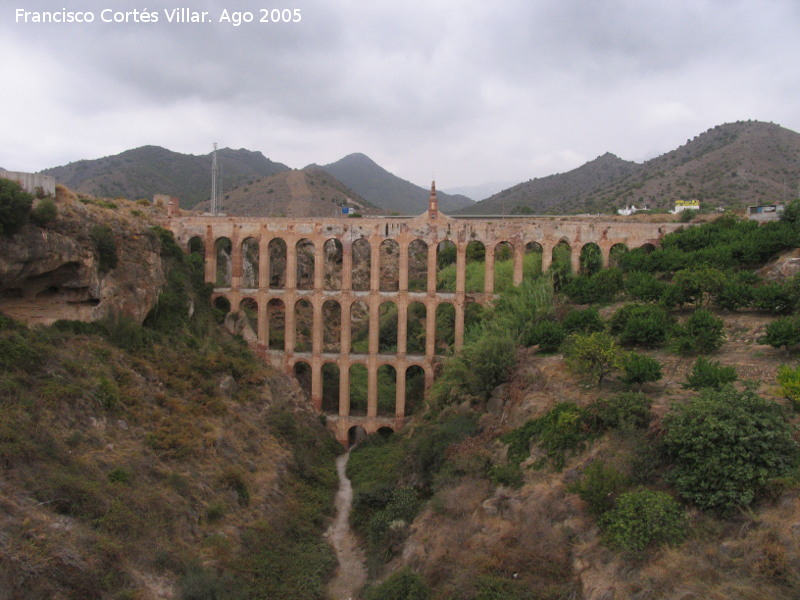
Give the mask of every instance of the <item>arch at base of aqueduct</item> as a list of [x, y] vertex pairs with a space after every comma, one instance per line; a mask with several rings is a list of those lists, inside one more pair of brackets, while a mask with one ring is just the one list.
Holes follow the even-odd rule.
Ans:
[[[205, 281], [215, 283], [213, 299], [226, 299], [233, 314], [246, 302], [257, 319], [249, 338], [268, 362], [290, 374], [296, 374], [300, 364], [306, 375], [310, 369], [310, 398], [319, 411], [323, 405], [323, 367], [333, 365], [339, 370], [338, 410], [329, 411], [328, 425], [345, 445], [359, 426], [368, 434], [383, 428], [402, 429], [406, 416], [407, 372], [424, 373], [424, 391], [430, 389], [437, 361], [435, 344], [437, 307], [450, 303], [455, 313], [453, 338], [456, 351], [463, 345], [465, 308], [469, 302], [487, 303], [494, 297], [494, 252], [502, 243], [513, 254], [513, 284], [517, 285], [523, 281], [523, 259], [527, 244], [536, 243], [542, 252], [542, 272], [550, 266], [555, 246], [568, 244], [573, 272], [578, 272], [582, 247], [594, 243], [599, 249], [604, 267], [609, 265], [612, 246], [621, 244], [630, 249], [647, 245], [658, 245], [663, 236], [679, 227], [675, 224], [638, 222], [586, 217], [449, 217], [439, 212], [433, 186], [427, 212], [417, 217], [311, 218], [303, 219], [181, 215], [171, 203], [167, 226], [185, 249], [195, 237], [205, 245]], [[456, 272], [455, 292], [437, 291], [437, 249], [444, 240], [454, 243]], [[468, 244], [479, 241], [485, 250], [483, 291], [469, 293], [465, 288]], [[385, 349], [379, 341], [379, 307], [389, 301], [398, 310], [396, 348]], [[394, 407], [390, 414], [378, 414], [378, 370], [387, 365], [393, 369], [396, 377]], [[369, 326], [368, 343], [354, 352], [351, 343], [350, 311], [355, 302], [367, 307]], [[350, 373], [356, 364], [367, 370], [366, 414], [351, 414]], [[424, 305], [424, 348], [410, 353], [406, 318], [411, 303]], [[381, 247], [388, 239], [395, 243], [399, 264], [395, 289], [386, 290], [381, 281]], [[338, 351], [331, 351], [323, 345], [325, 322], [322, 306], [332, 301], [339, 305]], [[326, 242], [340, 243], [341, 276], [334, 289], [324, 280]], [[409, 248], [414, 243], [427, 263], [426, 280], [409, 289]], [[367, 248], [369, 285], [354, 290], [354, 243]], [[298, 305], [311, 306], [310, 344], [299, 351], [295, 331]], [[278, 302], [284, 309], [284, 339], [271, 341], [268, 306]], [[230, 240], [230, 278], [225, 281], [217, 281], [218, 240]], [[298, 286], [298, 254], [304, 252], [313, 269], [308, 285]], [[270, 246], [278, 241], [286, 251], [280, 265], [271, 265]], [[246, 274], [244, 253], [251, 255], [251, 272]], [[283, 274], [277, 286], [273, 275], [279, 266]]]

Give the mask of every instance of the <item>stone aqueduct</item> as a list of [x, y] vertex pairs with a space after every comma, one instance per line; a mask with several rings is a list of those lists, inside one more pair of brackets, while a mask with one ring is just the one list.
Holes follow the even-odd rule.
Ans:
[[[534, 243], [541, 252], [541, 270], [548, 269], [556, 245], [568, 245], [573, 273], [579, 271], [581, 250], [590, 243], [599, 247], [604, 267], [609, 265], [612, 247], [621, 243], [628, 248], [659, 244], [660, 239], [678, 225], [580, 217], [449, 217], [439, 212], [433, 186], [427, 212], [417, 217], [313, 218], [299, 219], [183, 215], [171, 204], [167, 225], [185, 248], [197, 237], [204, 243], [206, 281], [215, 283], [213, 299], [224, 298], [234, 314], [246, 303], [257, 316], [253, 342], [270, 363], [293, 375], [301, 365], [310, 375], [310, 398], [316, 409], [323, 407], [323, 370], [327, 364], [338, 367], [338, 407], [330, 411], [327, 422], [339, 440], [346, 444], [356, 426], [370, 433], [384, 427], [402, 429], [407, 413], [407, 374], [424, 375], [424, 391], [431, 386], [437, 361], [435, 345], [438, 307], [447, 303], [455, 309], [453, 345], [456, 350], [464, 344], [465, 308], [471, 303], [487, 304], [495, 295], [495, 250], [505, 246], [513, 257], [513, 285], [523, 281], [523, 256]], [[452, 242], [455, 247], [455, 292], [437, 291], [437, 250], [441, 242]], [[485, 252], [483, 291], [466, 290], [467, 246], [474, 242], [482, 244]], [[367, 371], [366, 414], [351, 414], [350, 369], [361, 364]], [[380, 310], [385, 303], [393, 303], [397, 312], [396, 350], [388, 351], [379, 344]], [[368, 344], [355, 352], [351, 345], [351, 311], [357, 302], [368, 309]], [[396, 380], [393, 411], [379, 413], [378, 372], [385, 365], [393, 368]], [[424, 306], [424, 346], [410, 351], [408, 333], [409, 306], [416, 303]], [[396, 283], [387, 290], [381, 281], [382, 246], [393, 243], [399, 263]], [[332, 301], [339, 305], [338, 342], [334, 351], [322, 344], [326, 322], [323, 309]], [[325, 250], [332, 241], [340, 251], [341, 271], [335, 290], [325, 279]], [[298, 306], [311, 307], [310, 347], [299, 350], [296, 343]], [[354, 286], [354, 247], [360, 244], [367, 249], [369, 285]], [[217, 282], [218, 240], [230, 240], [230, 279]], [[283, 339], [277, 349], [271, 336], [268, 307], [277, 304], [283, 307]], [[426, 264], [426, 280], [409, 287], [409, 265], [412, 246]], [[302, 287], [300, 281], [298, 254], [313, 248], [313, 275]], [[245, 242], [251, 255], [257, 247], [257, 272], [245, 277]], [[285, 261], [270, 265], [270, 244], [285, 243]], [[283, 271], [276, 280], [275, 270]]]

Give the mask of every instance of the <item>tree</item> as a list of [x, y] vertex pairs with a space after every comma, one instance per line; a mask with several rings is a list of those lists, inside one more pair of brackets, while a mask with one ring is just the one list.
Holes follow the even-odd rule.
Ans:
[[638, 385], [640, 389], [643, 384], [652, 381], [657, 381], [662, 378], [661, 364], [655, 359], [646, 355], [632, 352], [625, 357], [623, 364], [624, 372], [623, 381], [628, 384]]
[[656, 545], [678, 543], [685, 538], [687, 531], [686, 519], [683, 510], [672, 497], [663, 492], [641, 489], [623, 494], [617, 500], [613, 509], [605, 514], [600, 521], [606, 543], [613, 547], [632, 553], [638, 553]]
[[710, 361], [703, 357], [699, 357], [695, 363], [691, 372], [687, 377], [687, 382], [683, 387], [699, 390], [703, 388], [709, 388], [720, 389], [726, 384], [731, 383], [737, 379], [737, 375], [735, 367], [731, 366], [722, 366], [718, 361]]
[[610, 334], [601, 331], [583, 335], [578, 334], [570, 336], [567, 351], [567, 362], [575, 372], [586, 375], [597, 382], [598, 387], [602, 386], [603, 379], [610, 374], [622, 368], [623, 364], [623, 352]]
[[698, 309], [689, 317], [684, 325], [677, 327], [675, 337], [678, 351], [685, 354], [698, 353], [705, 354], [717, 350], [722, 344], [724, 340], [723, 323], [722, 319], [716, 317], [706, 309]]
[[768, 344], [776, 348], [784, 348], [793, 350], [800, 346], [800, 317], [794, 316], [792, 317], [781, 317], [768, 324], [765, 331], [765, 336], [758, 341]]
[[0, 178], [0, 233], [9, 236], [14, 234], [23, 226], [28, 222], [29, 217], [33, 201], [33, 196], [27, 192], [16, 182], [8, 179]]
[[752, 390], [738, 391], [729, 386], [720, 390], [706, 389], [687, 403], [676, 407], [663, 420], [665, 432], [662, 441], [663, 454], [672, 465], [668, 477], [682, 497], [693, 502], [703, 509], [725, 512], [751, 504], [771, 479], [787, 475], [796, 465], [800, 450], [793, 437], [792, 428], [780, 406], [757, 395]]

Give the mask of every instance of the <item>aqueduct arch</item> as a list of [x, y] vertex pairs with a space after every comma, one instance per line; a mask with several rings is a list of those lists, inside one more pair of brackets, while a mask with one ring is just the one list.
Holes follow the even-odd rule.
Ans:
[[[314, 406], [319, 410], [336, 405], [329, 389], [334, 376], [328, 375], [328, 389], [323, 389], [323, 366], [334, 365], [338, 368], [338, 411], [327, 418], [338, 439], [345, 443], [356, 426], [370, 434], [384, 427], [396, 431], [403, 427], [409, 394], [430, 388], [441, 343], [442, 313], [452, 320], [452, 331], [446, 332], [455, 351], [463, 345], [466, 307], [470, 303], [487, 304], [494, 296], [500, 264], [511, 272], [511, 283], [518, 286], [526, 276], [549, 269], [557, 246], [568, 248], [567, 262], [573, 272], [580, 272], [582, 249], [589, 244], [599, 250], [602, 267], [610, 266], [612, 248], [631, 249], [656, 244], [680, 225], [582, 217], [448, 217], [437, 211], [436, 192], [432, 187], [428, 211], [419, 217], [313, 218], [304, 219], [209, 216], [183, 216], [173, 210], [167, 224], [183, 248], [205, 252], [205, 280], [216, 284], [212, 298], [219, 310], [247, 310], [247, 322], [257, 329], [255, 345], [267, 361], [293, 375], [298, 365]], [[351, 415], [351, 366], [363, 365], [366, 382], [366, 408], [364, 415]], [[389, 365], [394, 371], [394, 415], [378, 410], [379, 368]], [[443, 289], [437, 289], [437, 272], [450, 268], [453, 280]], [[467, 286], [467, 263], [479, 275]], [[526, 256], [533, 252], [536, 262], [531, 267]]]

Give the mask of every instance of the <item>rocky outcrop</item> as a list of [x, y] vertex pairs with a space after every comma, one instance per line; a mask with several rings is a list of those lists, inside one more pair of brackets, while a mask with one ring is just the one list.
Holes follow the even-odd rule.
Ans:
[[[159, 253], [160, 245], [156, 237], [147, 233], [152, 223], [143, 218], [131, 218], [122, 207], [115, 210], [83, 205], [71, 199], [60, 197], [57, 202], [59, 217], [46, 228], [28, 225], [12, 237], [0, 236], [0, 312], [30, 324], [48, 324], [60, 319], [95, 321], [111, 315], [128, 315], [140, 323], [154, 305], [165, 279], [164, 270]], [[96, 223], [110, 227], [116, 245], [117, 265], [113, 268], [101, 273], [96, 248], [90, 236], [90, 230]]]

